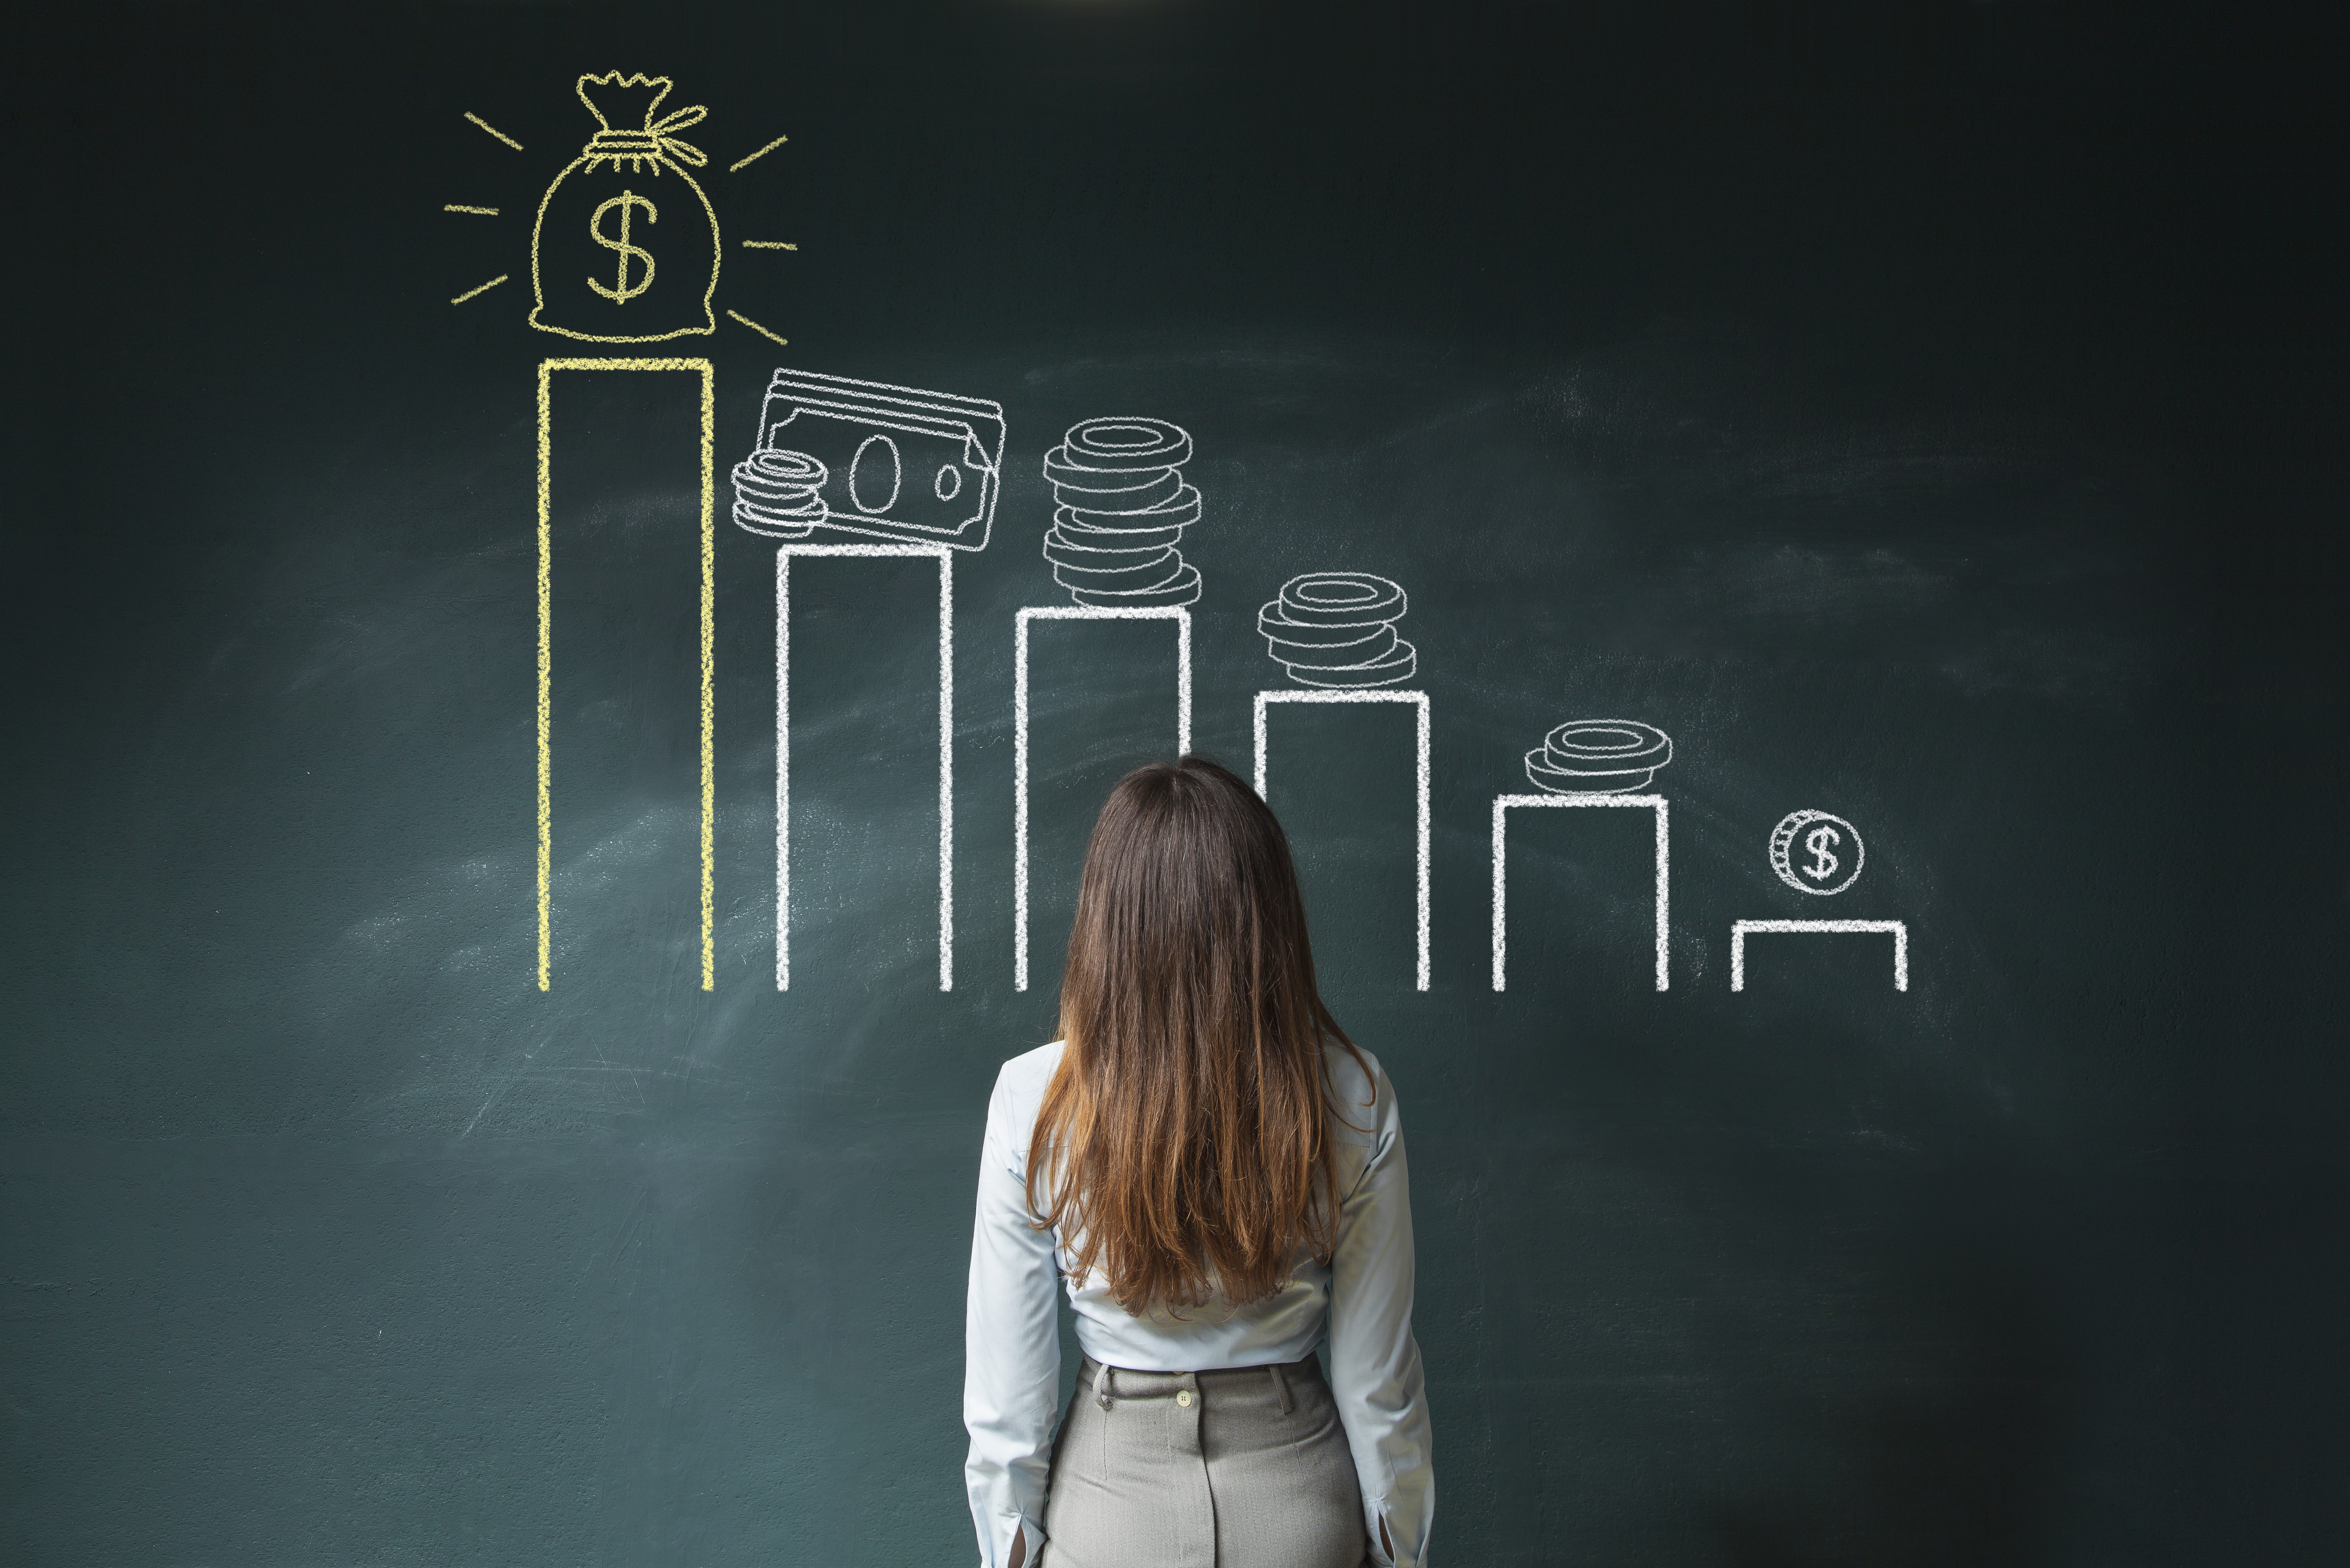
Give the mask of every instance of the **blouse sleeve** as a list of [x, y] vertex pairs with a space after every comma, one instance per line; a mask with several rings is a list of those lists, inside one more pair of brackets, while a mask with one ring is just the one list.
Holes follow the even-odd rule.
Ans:
[[[1357, 1465], [1373, 1562], [1400, 1568], [1419, 1568], [1425, 1561], [1433, 1506], [1430, 1431], [1421, 1362], [1410, 1324], [1414, 1293], [1414, 1256], [1406, 1154], [1395, 1095], [1383, 1072], [1376, 1069], [1373, 1148], [1359, 1180], [1341, 1200], [1332, 1264], [1329, 1345], [1334, 1394]], [[1381, 1545], [1382, 1522], [1393, 1556]]]
[[1033, 1227], [1024, 1189], [1027, 1128], [1019, 1127], [1004, 1075], [1000, 1074], [991, 1101], [980, 1168], [967, 1299], [963, 1415], [970, 1439], [966, 1466], [966, 1487], [983, 1568], [1007, 1568], [1014, 1542], [1025, 1532], [1024, 1564], [1035, 1564], [1045, 1540], [1043, 1521], [1060, 1363], [1055, 1298], [1057, 1272], [1052, 1236]]

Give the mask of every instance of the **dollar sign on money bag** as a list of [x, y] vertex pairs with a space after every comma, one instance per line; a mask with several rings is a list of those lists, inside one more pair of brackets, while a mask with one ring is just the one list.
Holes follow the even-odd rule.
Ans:
[[533, 281], [536, 302], [529, 324], [542, 330], [595, 342], [650, 342], [715, 331], [712, 307], [722, 251], [717, 220], [704, 192], [688, 171], [706, 165], [707, 156], [675, 134], [704, 119], [707, 109], [698, 105], [661, 116], [659, 108], [672, 88], [669, 78], [612, 73], [579, 77], [577, 92], [599, 126], [579, 156], [557, 174], [541, 200], [533, 238]]
[[1838, 858], [1829, 847], [1841, 837], [1834, 827], [1824, 824], [1815, 827], [1806, 836], [1805, 844], [1813, 858], [1812, 863], [1802, 868], [1805, 874], [1816, 881], [1824, 882], [1835, 875], [1839, 866]]
[[[650, 253], [629, 244], [631, 208], [644, 207], [649, 221], [658, 221], [658, 209], [650, 202], [625, 189], [621, 195], [601, 202], [590, 219], [590, 232], [598, 244], [619, 253], [617, 286], [608, 289], [591, 277], [588, 284], [598, 294], [616, 302], [625, 302], [650, 289], [656, 266]], [[617, 208], [619, 213], [618, 239], [608, 237], [602, 227], [606, 215]], [[640, 282], [630, 282], [630, 262], [632, 258], [640, 265]]]

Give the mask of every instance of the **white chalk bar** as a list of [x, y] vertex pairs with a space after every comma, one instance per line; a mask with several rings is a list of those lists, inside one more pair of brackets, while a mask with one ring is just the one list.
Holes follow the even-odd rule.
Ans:
[[952, 633], [952, 549], [942, 545], [789, 544], [778, 549], [776, 587], [776, 761], [775, 811], [776, 836], [776, 990], [790, 989], [789, 856], [790, 722], [789, 706], [790, 567], [793, 557], [935, 558], [939, 570], [938, 629], [939, 677], [939, 990], [952, 991], [953, 831], [951, 751], [953, 700]]
[[1276, 689], [1258, 691], [1254, 701], [1253, 727], [1254, 742], [1253, 782], [1257, 794], [1265, 799], [1268, 775], [1268, 709], [1270, 704], [1407, 704], [1416, 708], [1417, 990], [1427, 992], [1430, 982], [1430, 887], [1431, 832], [1430, 811], [1431, 716], [1430, 698], [1425, 691], [1382, 689], [1321, 690]]
[[1655, 989], [1660, 992], [1669, 990], [1669, 851], [1668, 800], [1659, 794], [1547, 794], [1496, 795], [1492, 815], [1492, 988], [1496, 992], [1505, 990], [1506, 959], [1506, 813], [1513, 807], [1534, 809], [1582, 808], [1633, 808], [1652, 810], [1655, 814], [1654, 898], [1655, 944]]
[[1048, 606], [1021, 607], [1014, 615], [1014, 990], [1028, 989], [1029, 950], [1029, 783], [1030, 691], [1029, 665], [1030, 626], [1035, 620], [1087, 621], [1162, 620], [1175, 624], [1177, 649], [1176, 752], [1179, 756], [1191, 750], [1192, 698], [1191, 624], [1189, 609], [1181, 607], [1116, 607]]
[[1890, 934], [1893, 938], [1893, 970], [1896, 990], [1905, 992], [1908, 989], [1908, 937], [1905, 922], [1893, 920], [1836, 919], [1765, 919], [1733, 921], [1731, 942], [1731, 988], [1734, 992], [1744, 990], [1744, 940], [1749, 934]]

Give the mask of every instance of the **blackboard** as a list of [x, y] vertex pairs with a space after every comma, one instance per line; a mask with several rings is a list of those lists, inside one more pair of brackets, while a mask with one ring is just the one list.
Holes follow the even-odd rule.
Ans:
[[[1367, 573], [1400, 586], [1401, 701], [1265, 704], [1267, 791], [1290, 826], [1333, 1007], [1399, 1091], [1412, 1159], [1444, 1563], [2311, 1563], [2342, 1551], [2344, 761], [2340, 25], [2299, 11], [982, 4], [76, 9], [26, 26], [13, 119], [1, 1552], [12, 1563], [903, 1563], [969, 1560], [961, 1480], [960, 1340], [973, 1162], [1001, 1060], [1049, 1038], [1074, 868], [1092, 808], [1121, 770], [1178, 742], [1249, 772], [1259, 695], [1301, 687], [1260, 633], [1260, 608], [1307, 574]], [[763, 440], [778, 371], [963, 399], [1001, 410], [1000, 444], [957, 477], [992, 486], [983, 545], [833, 521], [780, 541], [736, 524], [732, 474]], [[707, 325], [660, 341], [600, 341], [535, 327], [531, 234], [596, 127], [582, 76], [668, 77], [660, 114], [705, 159], [584, 210], [675, 281], [709, 272]], [[1179, 545], [1201, 588], [1180, 618], [1026, 617], [1076, 603], [1042, 553], [1058, 498], [1044, 466], [1073, 425], [1141, 415], [1181, 427], [1201, 507]], [[1555, 726], [1614, 719], [1654, 726], [1671, 759], [1612, 808], [1543, 810], [1526, 761]], [[915, 540], [913, 554], [789, 557], [789, 988], [778, 989], [779, 550]], [[948, 581], [951, 887], [941, 965], [941, 580]], [[1025, 795], [1030, 974], [1017, 984], [1015, 784]], [[1426, 982], [1421, 989], [1419, 723], [1427, 732]], [[1495, 987], [1494, 859], [1506, 847], [1506, 989]], [[549, 362], [674, 360], [641, 375]], [[1874, 922], [1845, 935], [1738, 923]]]

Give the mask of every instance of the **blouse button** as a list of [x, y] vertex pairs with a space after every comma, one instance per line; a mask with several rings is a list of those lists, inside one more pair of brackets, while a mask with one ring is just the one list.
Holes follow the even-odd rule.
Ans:
[[1193, 1403], [1191, 1393], [1188, 1390], [1181, 1390], [1177, 1393], [1176, 1401], [1180, 1407], [1188, 1407]]

